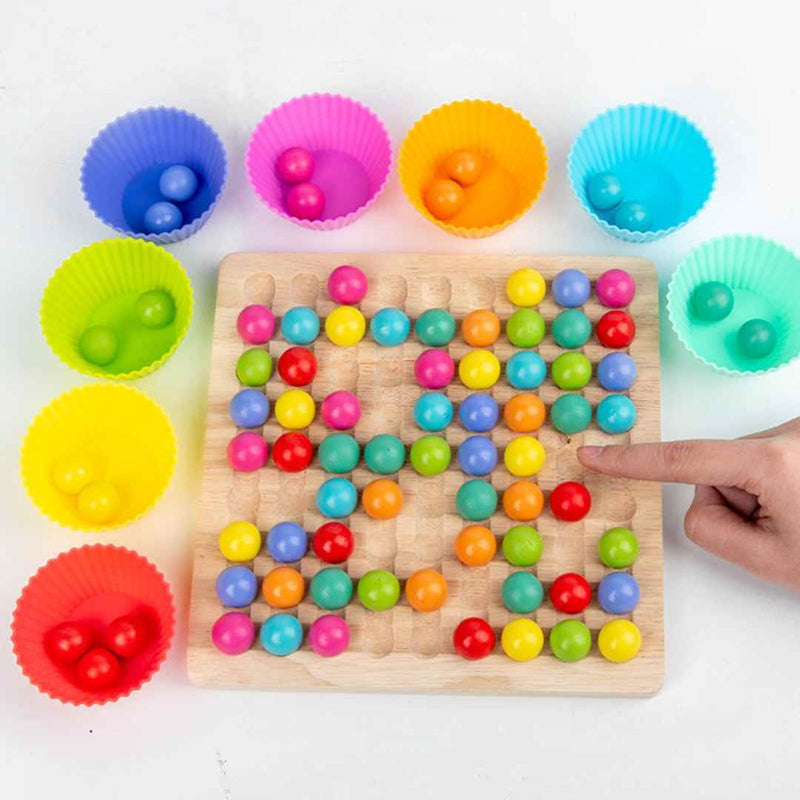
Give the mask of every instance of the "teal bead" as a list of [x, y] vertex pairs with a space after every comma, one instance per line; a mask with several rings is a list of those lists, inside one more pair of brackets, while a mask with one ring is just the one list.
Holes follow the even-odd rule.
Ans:
[[522, 571], [512, 573], [506, 578], [502, 586], [501, 594], [503, 602], [507, 609], [513, 613], [527, 614], [536, 610], [542, 602], [544, 594], [543, 586], [537, 577], [531, 573]]
[[351, 435], [343, 433], [337, 433], [330, 435], [323, 439], [318, 448], [318, 455], [321, 466], [325, 471], [335, 474], [346, 474], [352, 472], [358, 464], [360, 456], [360, 448], [357, 442]]
[[456, 496], [456, 508], [462, 518], [472, 521], [479, 521], [487, 519], [495, 512], [498, 502], [497, 490], [488, 482], [480, 479], [474, 479], [464, 483], [459, 489]]
[[579, 394], [563, 394], [553, 404], [550, 411], [550, 419], [554, 428], [565, 435], [576, 434], [586, 429], [591, 422], [592, 410], [590, 405], [586, 398]]
[[618, 177], [614, 173], [607, 172], [594, 175], [587, 181], [586, 190], [589, 201], [595, 209], [603, 211], [613, 208], [621, 203], [624, 197], [624, 188]]
[[734, 304], [734, 296], [732, 290], [724, 283], [717, 281], [710, 281], [697, 286], [691, 294], [691, 306], [695, 316], [702, 321], [716, 322], [726, 318], [732, 311]]
[[321, 570], [314, 575], [310, 584], [310, 593], [313, 601], [320, 609], [331, 610], [341, 609], [349, 603], [353, 594], [353, 582], [349, 575], [342, 569], [334, 567], [329, 567]]
[[440, 347], [449, 343], [455, 334], [456, 324], [454, 317], [445, 309], [436, 308], [427, 310], [420, 315], [415, 324], [415, 332], [420, 342], [430, 347]]
[[747, 358], [756, 359], [765, 357], [773, 351], [777, 342], [777, 335], [774, 327], [764, 319], [751, 319], [742, 325], [738, 332], [737, 338], [740, 349]]
[[558, 314], [552, 322], [552, 334], [555, 341], [559, 346], [568, 349], [574, 349], [582, 347], [589, 340], [592, 330], [591, 323], [585, 313], [577, 309], [567, 309]]
[[383, 475], [390, 475], [399, 471], [404, 464], [406, 454], [405, 447], [399, 438], [390, 434], [379, 434], [370, 439], [364, 450], [364, 457], [367, 467], [375, 473]]

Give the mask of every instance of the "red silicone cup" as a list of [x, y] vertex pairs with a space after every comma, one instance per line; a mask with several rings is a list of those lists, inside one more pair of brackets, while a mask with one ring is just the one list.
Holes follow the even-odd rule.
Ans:
[[[295, 98], [273, 109], [258, 124], [248, 144], [246, 155], [246, 166], [249, 179], [257, 196], [275, 213], [299, 225], [316, 230], [334, 230], [351, 224], [373, 204], [388, 182], [392, 160], [391, 144], [385, 127], [378, 117], [364, 105], [344, 96], [328, 94], [311, 94]], [[285, 198], [291, 186], [280, 181], [276, 172], [276, 162], [283, 151], [296, 146], [302, 147], [314, 154], [315, 168], [309, 181], [319, 186], [325, 195], [325, 207], [320, 217], [312, 221], [293, 217], [286, 211]]]
[[[97, 544], [73, 549], [49, 561], [31, 578], [18, 599], [11, 626], [11, 638], [17, 661], [26, 677], [42, 692], [54, 699], [75, 705], [97, 705], [113, 702], [136, 691], [156, 673], [165, 657], [174, 635], [175, 613], [172, 592], [164, 577], [151, 562], [134, 552], [121, 547]], [[104, 691], [87, 691], [74, 682], [74, 665], [59, 664], [49, 657], [44, 648], [45, 635], [53, 626], [66, 621], [83, 621], [94, 630], [93, 646], [105, 646], [104, 631], [112, 620], [125, 614], [142, 614], [149, 618], [155, 636], [143, 652], [131, 659], [121, 659], [122, 675], [118, 684]]]

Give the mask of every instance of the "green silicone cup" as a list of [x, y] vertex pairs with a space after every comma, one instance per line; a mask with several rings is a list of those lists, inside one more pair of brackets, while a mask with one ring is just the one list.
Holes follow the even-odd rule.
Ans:
[[[111, 239], [98, 242], [83, 248], [72, 255], [56, 270], [45, 288], [40, 310], [40, 322], [45, 339], [56, 356], [68, 366], [86, 375], [127, 380], [139, 378], [159, 368], [174, 353], [189, 328], [193, 307], [193, 292], [188, 276], [174, 256], [152, 243], [136, 239]], [[136, 299], [143, 293], [158, 288], [172, 295], [176, 311], [174, 320], [163, 328], [148, 328], [140, 323], [135, 312]], [[85, 329], [97, 325], [109, 326], [116, 332], [119, 345], [117, 355], [106, 365], [98, 366], [84, 359], [79, 349], [79, 340]]]
[[[775, 370], [795, 360], [800, 354], [800, 326], [797, 319], [797, 304], [800, 297], [800, 259], [785, 247], [772, 241], [752, 235], [733, 235], [710, 240], [692, 251], [679, 265], [671, 279], [667, 294], [667, 309], [669, 318], [678, 337], [691, 353], [705, 363], [724, 373], [734, 375], [753, 375]], [[734, 307], [729, 316], [718, 322], [699, 321], [691, 310], [691, 298], [695, 287], [709, 281], [719, 281], [729, 286], [734, 293]], [[737, 345], [737, 333], [742, 324], [753, 318], [765, 319], [775, 327], [779, 341], [772, 353], [762, 359], [749, 359], [741, 353]]]

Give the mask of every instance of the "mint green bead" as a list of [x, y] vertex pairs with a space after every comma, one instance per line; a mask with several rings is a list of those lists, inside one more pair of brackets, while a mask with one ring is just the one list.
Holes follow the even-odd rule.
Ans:
[[352, 598], [353, 592], [353, 582], [349, 575], [342, 569], [334, 567], [329, 567], [321, 570], [314, 575], [310, 584], [310, 591], [312, 599], [317, 606], [326, 610], [334, 610], [342, 608], [348, 604]]
[[454, 317], [446, 309], [436, 308], [424, 311], [417, 320], [415, 324], [415, 333], [420, 342], [430, 347], [440, 347], [449, 343], [455, 334], [456, 324]]
[[506, 326], [507, 337], [512, 344], [518, 347], [528, 348], [537, 346], [545, 336], [545, 323], [543, 318], [536, 310], [529, 308], [521, 308], [514, 312], [509, 319]]
[[512, 573], [506, 578], [502, 586], [501, 595], [503, 602], [507, 609], [513, 613], [526, 614], [533, 612], [541, 605], [544, 595], [544, 591], [541, 583], [537, 577], [531, 573], [522, 571]]
[[243, 385], [251, 387], [262, 386], [267, 383], [272, 372], [272, 358], [266, 350], [259, 348], [250, 348], [242, 353], [237, 362], [236, 371], [237, 378]]
[[423, 476], [432, 476], [439, 475], [447, 469], [451, 460], [451, 450], [446, 440], [440, 436], [426, 435], [417, 439], [411, 447], [409, 459], [414, 469]]
[[579, 348], [585, 345], [591, 336], [592, 328], [591, 323], [585, 313], [577, 309], [568, 309], [559, 313], [552, 322], [552, 334], [555, 341], [560, 347], [571, 349]]
[[495, 512], [498, 502], [497, 490], [488, 482], [480, 479], [473, 479], [463, 484], [459, 489], [456, 496], [456, 508], [462, 518], [472, 521], [479, 521], [487, 519]]
[[571, 351], [558, 356], [552, 364], [551, 371], [553, 382], [560, 388], [566, 390], [575, 390], [580, 389], [587, 385], [591, 379], [592, 373], [592, 365], [588, 358], [582, 353]]
[[377, 474], [388, 475], [398, 472], [404, 464], [406, 454], [405, 447], [399, 438], [390, 434], [379, 434], [371, 438], [364, 450], [364, 457], [367, 467]]
[[581, 394], [566, 394], [559, 397], [553, 404], [550, 411], [550, 419], [554, 428], [565, 435], [571, 435], [585, 430], [591, 422], [592, 410], [588, 401]]
[[360, 448], [357, 442], [351, 435], [343, 433], [335, 433], [324, 438], [318, 448], [318, 457], [323, 470], [335, 474], [346, 474], [352, 472], [358, 464], [360, 456]]

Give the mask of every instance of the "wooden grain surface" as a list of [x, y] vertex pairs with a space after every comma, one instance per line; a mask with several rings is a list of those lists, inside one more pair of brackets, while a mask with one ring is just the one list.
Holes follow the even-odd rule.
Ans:
[[[639, 258], [504, 256], [461, 256], [410, 254], [242, 254], [229, 255], [220, 266], [210, 379], [202, 488], [195, 542], [188, 654], [188, 674], [197, 685], [256, 689], [535, 694], [649, 695], [661, 688], [664, 667], [662, 515], [659, 485], [608, 478], [584, 471], [575, 457], [577, 446], [660, 439], [660, 404], [657, 276], [651, 262]], [[402, 581], [418, 568], [438, 568], [448, 580], [449, 598], [442, 610], [428, 614], [412, 611], [403, 597], [394, 609], [380, 613], [366, 611], [355, 598], [343, 612], [351, 628], [351, 646], [344, 655], [324, 660], [306, 645], [286, 659], [267, 655], [257, 639], [250, 651], [237, 657], [222, 656], [211, 644], [210, 629], [224, 610], [214, 593], [214, 581], [226, 563], [217, 546], [219, 532], [229, 521], [252, 520], [263, 533], [281, 519], [300, 522], [310, 534], [324, 521], [314, 504], [316, 490], [327, 476], [316, 461], [299, 475], [279, 472], [271, 463], [258, 473], [234, 474], [226, 461], [226, 444], [237, 431], [228, 414], [228, 402], [240, 387], [235, 376], [236, 359], [246, 347], [236, 333], [235, 320], [242, 307], [253, 302], [269, 305], [279, 317], [291, 306], [309, 305], [323, 317], [334, 307], [324, 287], [328, 273], [340, 263], [354, 263], [367, 273], [370, 289], [361, 306], [367, 318], [385, 306], [402, 307], [413, 321], [426, 308], [445, 307], [459, 320], [472, 309], [492, 307], [504, 323], [514, 310], [505, 296], [505, 280], [515, 268], [536, 267], [548, 280], [548, 294], [539, 309], [548, 324], [546, 338], [537, 349], [549, 365], [562, 350], [552, 341], [549, 324], [560, 309], [550, 296], [550, 281], [562, 268], [579, 267], [593, 279], [610, 267], [626, 268], [637, 280], [637, 293], [630, 309], [638, 330], [629, 351], [638, 366], [638, 378], [630, 392], [639, 416], [635, 427], [628, 435], [606, 436], [594, 423], [582, 434], [566, 437], [546, 423], [537, 434], [547, 453], [547, 462], [536, 478], [546, 495], [559, 481], [582, 479], [593, 494], [592, 512], [579, 524], [556, 521], [547, 507], [535, 524], [544, 540], [544, 554], [533, 570], [547, 587], [557, 575], [571, 570], [584, 574], [594, 588], [608, 571], [597, 557], [597, 541], [608, 527], [627, 524], [637, 533], [641, 553], [631, 571], [641, 586], [641, 602], [630, 617], [640, 627], [644, 644], [638, 657], [625, 665], [610, 664], [597, 652], [596, 633], [610, 617], [594, 601], [581, 616], [593, 633], [593, 649], [585, 660], [570, 665], [556, 660], [547, 644], [538, 659], [520, 664], [504, 656], [498, 640], [503, 625], [514, 616], [503, 607], [499, 591], [506, 576], [517, 569], [503, 560], [500, 548], [493, 562], [482, 568], [464, 567], [455, 556], [452, 542], [465, 523], [455, 512], [455, 493], [465, 479], [455, 461], [442, 476], [420, 477], [407, 464], [397, 477], [404, 494], [404, 510], [395, 520], [373, 521], [359, 509], [347, 520], [355, 535], [356, 549], [345, 567], [354, 580], [374, 567], [392, 570]], [[376, 433], [396, 433], [408, 447], [422, 432], [414, 425], [411, 406], [421, 392], [412, 375], [415, 358], [424, 348], [413, 335], [401, 348], [381, 348], [368, 336], [354, 348], [334, 347], [322, 334], [313, 346], [320, 368], [310, 391], [317, 402], [336, 388], [357, 392], [364, 412], [354, 434], [362, 446]], [[498, 631], [497, 651], [479, 662], [466, 662], [452, 650], [452, 631], [467, 616], [484, 616]], [[547, 633], [561, 617], [546, 600], [533, 616]], [[307, 596], [295, 611], [305, 628], [321, 613]], [[499, 540], [512, 524], [500, 507], [488, 524]], [[260, 596], [247, 611], [258, 625], [273, 612]], [[252, 566], [260, 579], [275, 565], [264, 547]], [[453, 450], [469, 434], [455, 420], [445, 431]], [[561, 393], [548, 377], [538, 392], [548, 408]], [[490, 434], [500, 452], [513, 435], [501, 422]], [[500, 492], [515, 479], [501, 466], [489, 478]], [[491, 391], [501, 405], [515, 392], [503, 377]], [[351, 477], [359, 490], [375, 477], [361, 462]], [[308, 581], [322, 565], [312, 553], [298, 567]], [[605, 394], [594, 377], [583, 393], [594, 407]], [[582, 349], [595, 365], [606, 352], [594, 338]], [[515, 350], [503, 334], [493, 349], [504, 363]], [[456, 379], [445, 391], [456, 404], [470, 392]], [[275, 373], [265, 389], [272, 403], [286, 387]], [[458, 333], [448, 349], [456, 361], [470, 349]], [[318, 417], [307, 432], [316, 445], [328, 432]], [[282, 431], [271, 416], [262, 432], [270, 445]], [[604, 311], [593, 296], [584, 309], [594, 324]], [[289, 345], [278, 337], [267, 346], [275, 359]]]

